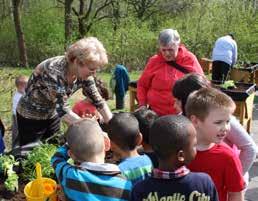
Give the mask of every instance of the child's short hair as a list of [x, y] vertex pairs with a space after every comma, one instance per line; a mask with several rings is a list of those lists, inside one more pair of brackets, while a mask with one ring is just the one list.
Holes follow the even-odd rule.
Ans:
[[112, 119], [109, 122], [109, 129], [108, 134], [110, 138], [110, 140], [116, 144], [121, 149], [127, 151], [131, 150], [130, 151], [135, 149], [137, 145], [137, 141], [139, 133], [139, 124], [136, 118], [133, 114], [126, 112], [122, 112], [124, 113], [118, 113], [113, 115]]
[[150, 143], [152, 147], [158, 158], [162, 159], [166, 159], [170, 157], [174, 154], [177, 154], [178, 151], [182, 150], [190, 143], [189, 140], [189, 126], [193, 126], [190, 120], [184, 116], [182, 115], [166, 115], [168, 116], [163, 116], [157, 119], [153, 124], [150, 129]]
[[27, 82], [27, 76], [23, 75], [20, 75], [16, 77], [15, 80], [15, 86], [18, 87], [19, 85]]
[[90, 119], [83, 119], [71, 125], [66, 132], [66, 137], [68, 145], [71, 151], [78, 160], [83, 162], [84, 161], [88, 161], [99, 154], [101, 154], [104, 148], [104, 139], [103, 132], [100, 127], [98, 123], [94, 120]]
[[189, 118], [192, 115], [194, 115], [203, 121], [208, 116], [211, 109], [215, 109], [219, 108], [229, 110], [232, 114], [234, 111], [236, 106], [233, 100], [229, 96], [222, 92], [214, 88], [204, 88], [190, 94], [187, 100], [186, 107], [185, 105], [186, 114]]
[[145, 108], [143, 109], [141, 109], [133, 113], [134, 115], [137, 119], [139, 123], [139, 128], [141, 133], [143, 137], [143, 141], [148, 144], [149, 144], [149, 136], [150, 128], [155, 120], [158, 118], [158, 115], [153, 111], [149, 109]]
[[188, 97], [193, 91], [198, 90], [201, 88], [205, 88], [210, 87], [210, 81], [203, 75], [196, 73], [191, 73], [187, 74], [183, 77], [177, 80], [174, 86], [173, 85], [172, 93], [174, 97], [181, 101], [183, 114], [185, 114], [185, 112], [184, 108]]

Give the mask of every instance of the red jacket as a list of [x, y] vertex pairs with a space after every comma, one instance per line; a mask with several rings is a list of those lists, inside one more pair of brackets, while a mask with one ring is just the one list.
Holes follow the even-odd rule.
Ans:
[[[140, 78], [137, 83], [137, 97], [140, 105], [148, 105], [159, 115], [175, 114], [176, 112], [174, 108], [174, 98], [172, 95], [172, 89], [176, 81], [180, 78], [184, 76], [184, 73], [168, 65], [162, 55], [158, 54], [150, 58]], [[195, 72], [203, 74], [202, 69], [196, 57], [182, 45], [179, 46], [178, 54], [176, 59], [176, 63], [183, 66], [190, 72]]]

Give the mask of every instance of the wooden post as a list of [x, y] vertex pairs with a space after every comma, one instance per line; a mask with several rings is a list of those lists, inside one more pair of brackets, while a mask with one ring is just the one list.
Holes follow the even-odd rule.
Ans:
[[251, 129], [252, 121], [253, 105], [255, 94], [256, 93], [252, 93], [245, 101], [235, 101], [236, 105], [236, 110], [234, 114], [235, 116], [239, 118], [240, 123], [245, 127], [246, 127], [247, 132], [250, 133]]
[[130, 106], [130, 112], [133, 112], [135, 110], [136, 104], [135, 105], [136, 98], [137, 88], [130, 86], [129, 87], [129, 92]]

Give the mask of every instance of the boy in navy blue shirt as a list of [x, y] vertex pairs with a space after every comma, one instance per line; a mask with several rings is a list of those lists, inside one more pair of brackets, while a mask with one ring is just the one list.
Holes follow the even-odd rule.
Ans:
[[154, 151], [157, 155], [159, 162], [159, 168], [152, 171], [152, 176], [144, 180], [137, 183], [133, 188], [130, 200], [135, 201], [173, 200], [198, 201], [218, 201], [218, 197], [216, 189], [210, 177], [204, 173], [192, 173], [184, 166], [193, 160], [196, 154], [196, 150], [195, 147], [197, 142], [195, 129], [191, 122], [185, 117], [181, 115], [172, 116], [170, 115], [161, 117], [155, 121], [150, 130], [150, 143], [152, 146]]
[[[56, 175], [63, 190], [66, 198], [66, 200], [73, 200], [80, 201], [84, 200], [95, 201], [107, 201], [120, 200], [125, 201], [129, 199], [130, 192], [132, 187], [132, 183], [122, 176], [118, 166], [113, 164], [104, 163], [105, 152], [110, 148], [110, 142], [107, 136], [101, 129], [96, 121], [89, 119], [84, 119], [70, 126], [67, 131], [66, 136], [68, 145], [60, 147], [52, 158], [51, 163], [55, 170]], [[70, 165], [67, 161], [71, 157], [77, 165]]]
[[141, 144], [142, 140], [142, 136], [139, 130], [139, 125], [137, 120], [132, 114], [128, 113], [117, 113], [119, 114], [114, 114], [113, 118], [109, 121], [109, 130], [108, 134], [110, 138], [111, 142], [111, 149], [116, 157], [120, 160], [119, 167], [123, 175], [133, 182], [133, 184], [142, 179], [146, 178], [152, 169], [152, 163], [150, 159], [147, 155], [139, 155], [137, 151], [137, 147]]

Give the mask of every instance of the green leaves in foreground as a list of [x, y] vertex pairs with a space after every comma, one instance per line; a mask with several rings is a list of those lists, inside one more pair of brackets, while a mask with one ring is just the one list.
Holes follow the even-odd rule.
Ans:
[[22, 178], [25, 180], [31, 180], [35, 179], [35, 165], [38, 161], [41, 165], [42, 169], [42, 176], [45, 177], [54, 178], [54, 170], [51, 166], [50, 162], [51, 158], [56, 151], [57, 147], [55, 145], [49, 144], [43, 144], [38, 147], [34, 148], [28, 155], [27, 159], [22, 162], [23, 170]]
[[10, 191], [18, 191], [18, 175], [13, 170], [13, 166], [15, 166], [19, 164], [12, 155], [0, 155], [0, 173], [1, 173], [6, 176], [6, 179], [4, 183], [5, 188]]

